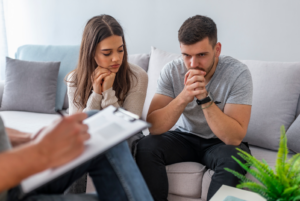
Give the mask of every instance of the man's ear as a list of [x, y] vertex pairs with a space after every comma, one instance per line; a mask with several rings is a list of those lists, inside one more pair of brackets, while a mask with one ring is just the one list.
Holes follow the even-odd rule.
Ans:
[[215, 54], [216, 52], [215, 56], [218, 57], [220, 56], [221, 52], [221, 50], [222, 46], [220, 42], [218, 42], [215, 46]]

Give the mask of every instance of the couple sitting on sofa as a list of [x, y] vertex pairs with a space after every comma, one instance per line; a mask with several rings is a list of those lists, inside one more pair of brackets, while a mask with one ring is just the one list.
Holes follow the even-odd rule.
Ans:
[[[161, 72], [156, 93], [152, 101], [148, 114], [147, 120], [153, 125], [150, 129], [151, 134], [137, 142], [136, 165], [125, 142], [114, 147], [104, 154], [97, 157], [27, 195], [20, 197], [20, 188], [14, 186], [18, 185], [22, 179], [45, 169], [59, 166], [73, 159], [83, 151], [83, 142], [89, 138], [86, 126], [81, 122], [88, 116], [83, 111], [92, 116], [94, 110], [100, 110], [110, 105], [121, 106], [136, 114], [141, 115], [147, 88], [147, 74], [140, 68], [127, 62], [127, 51], [122, 28], [115, 19], [107, 15], [100, 15], [89, 20], [84, 31], [77, 68], [68, 75], [68, 93], [70, 106], [69, 111], [70, 115], [41, 130], [37, 137], [30, 142], [15, 149], [0, 154], [0, 165], [2, 169], [0, 176], [0, 200], [140, 200], [167, 200], [168, 188], [168, 183], [165, 165], [181, 162], [192, 161], [201, 163], [215, 171], [208, 193], [208, 201], [223, 184], [234, 186], [239, 182], [237, 178], [224, 170], [224, 166], [233, 169], [243, 174], [247, 173], [230, 157], [233, 155], [239, 158], [235, 148], [239, 147], [250, 154], [248, 146], [242, 141], [246, 133], [250, 117], [252, 97], [252, 82], [250, 72], [246, 66], [233, 58], [225, 56], [220, 56], [221, 44], [217, 42], [217, 29], [215, 24], [210, 18], [197, 15], [186, 20], [181, 27], [178, 35], [182, 57], [167, 64]], [[61, 195], [72, 183], [87, 171], [91, 176], [97, 191], [97, 195]], [[4, 129], [0, 124], [0, 152], [10, 147], [7, 137], [3, 135]], [[173, 131], [169, 131], [176, 123], [177, 129]]]

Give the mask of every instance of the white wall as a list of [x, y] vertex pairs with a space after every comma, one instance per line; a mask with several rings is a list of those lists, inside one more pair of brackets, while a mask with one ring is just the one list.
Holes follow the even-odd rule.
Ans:
[[177, 31], [185, 19], [196, 14], [208, 15], [217, 23], [219, 39], [223, 46], [222, 54], [230, 55], [239, 59], [249, 59], [275, 61], [300, 61], [300, 11], [300, 0], [106, 0], [6, 0], [5, 5], [6, 10], [5, 14], [6, 19], [9, 55], [13, 57], [17, 47], [26, 44], [69, 45], [80, 44], [81, 36], [86, 22], [93, 16], [106, 13], [114, 16], [121, 24], [125, 30], [129, 53], [149, 53], [151, 44], [161, 49], [173, 52], [179, 52], [177, 37]]

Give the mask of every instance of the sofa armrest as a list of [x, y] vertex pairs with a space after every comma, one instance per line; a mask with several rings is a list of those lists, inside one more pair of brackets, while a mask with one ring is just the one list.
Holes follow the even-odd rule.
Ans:
[[0, 81], [0, 105], [1, 107], [3, 93], [4, 91], [4, 85], [5, 81], [1, 80], [3, 81]]

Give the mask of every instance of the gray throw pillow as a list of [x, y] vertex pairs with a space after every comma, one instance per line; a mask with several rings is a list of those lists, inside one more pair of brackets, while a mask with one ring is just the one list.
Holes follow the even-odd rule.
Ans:
[[287, 137], [287, 140], [288, 148], [293, 151], [297, 153], [300, 153], [300, 145], [299, 147], [300, 141], [300, 114], [288, 129], [286, 133]]
[[148, 70], [150, 55], [148, 54], [134, 54], [132, 55], [128, 55], [128, 62], [136, 65], [142, 68], [147, 72]]
[[300, 73], [300, 63], [288, 62], [277, 62], [255, 61], [241, 61], [248, 66], [252, 76], [253, 86], [253, 98], [250, 122], [248, 128], [247, 134], [244, 141], [252, 145], [273, 150], [278, 150], [280, 138], [280, 128], [283, 124], [288, 129], [294, 121], [300, 93], [300, 81], [299, 77]]
[[41, 113], [55, 113], [55, 106], [56, 94], [57, 80], [60, 64], [60, 62], [37, 62], [25, 61], [14, 59], [6, 57], [6, 64], [5, 81], [4, 90], [2, 98], [1, 110], [4, 111], [10, 110], [17, 111], [25, 111]]
[[300, 113], [300, 98], [299, 96], [297, 107], [297, 112], [296, 110], [297, 117]]

